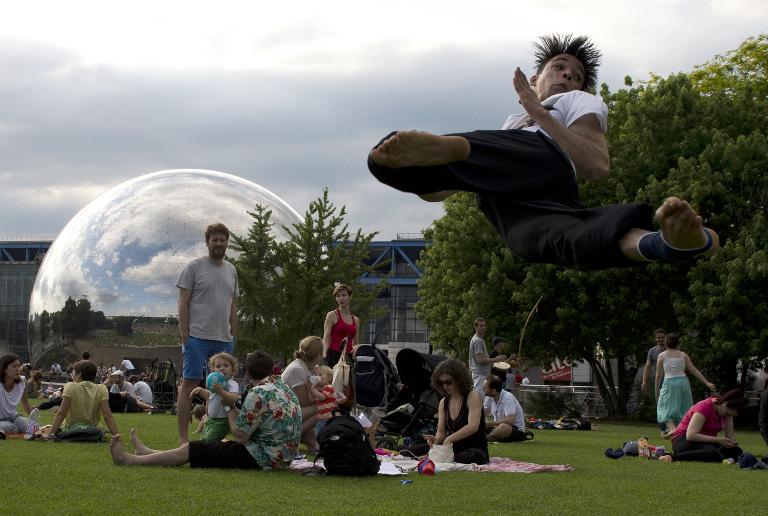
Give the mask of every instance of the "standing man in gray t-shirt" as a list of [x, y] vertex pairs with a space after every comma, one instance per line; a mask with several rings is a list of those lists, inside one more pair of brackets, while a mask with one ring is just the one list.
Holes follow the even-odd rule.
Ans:
[[658, 356], [662, 352], [666, 350], [666, 346], [664, 345], [665, 333], [663, 329], [659, 328], [655, 330], [655, 341], [656, 345], [654, 347], [650, 348], [647, 354], [647, 360], [643, 370], [641, 388], [642, 392], [647, 390], [649, 378], [655, 378], [655, 370]]
[[190, 394], [205, 376], [207, 361], [213, 355], [220, 352], [233, 353], [237, 323], [237, 298], [239, 294], [237, 273], [233, 265], [224, 259], [228, 243], [229, 231], [223, 224], [217, 223], [207, 227], [205, 235], [209, 255], [195, 259], [185, 266], [176, 284], [179, 289], [178, 309], [183, 361], [183, 378], [177, 406], [177, 416], [180, 444], [187, 443], [190, 408]]
[[474, 389], [484, 397], [484, 384], [485, 378], [491, 374], [491, 364], [506, 360], [506, 355], [499, 355], [493, 358], [489, 358], [484, 341], [484, 337], [486, 332], [486, 323], [484, 318], [478, 318], [474, 320], [475, 334], [472, 338], [469, 345], [469, 356], [468, 365], [473, 378]]

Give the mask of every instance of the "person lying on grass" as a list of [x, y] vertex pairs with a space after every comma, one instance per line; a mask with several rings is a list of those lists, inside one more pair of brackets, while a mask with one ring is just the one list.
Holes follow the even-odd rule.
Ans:
[[254, 385], [249, 391], [242, 405], [234, 431], [235, 441], [196, 441], [184, 444], [173, 450], [159, 451], [148, 448], [137, 437], [135, 429], [131, 429], [131, 439], [136, 451], [135, 456], [125, 452], [119, 434], [112, 437], [110, 448], [114, 463], [118, 465], [178, 466], [188, 463], [193, 467], [251, 469], [287, 469], [298, 451], [302, 425], [301, 408], [295, 394], [279, 377], [271, 374], [274, 361], [271, 356], [261, 350], [249, 354], [244, 362], [247, 374]]
[[73, 365], [73, 381], [66, 384], [63, 391], [61, 405], [50, 427], [41, 429], [41, 434], [44, 439], [54, 439], [60, 430], [65, 431], [76, 429], [97, 427], [102, 416], [109, 431], [114, 435], [120, 433], [110, 409], [108, 401], [109, 395], [105, 385], [95, 383], [97, 368], [96, 364], [89, 360], [81, 360]]

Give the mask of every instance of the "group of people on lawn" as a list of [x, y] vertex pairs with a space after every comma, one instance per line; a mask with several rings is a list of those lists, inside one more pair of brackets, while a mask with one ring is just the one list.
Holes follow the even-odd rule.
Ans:
[[[610, 159], [604, 134], [607, 128], [607, 108], [598, 95], [592, 95], [601, 54], [587, 36], [544, 36], [535, 44], [536, 72], [529, 80], [518, 67], [512, 84], [525, 112], [509, 117], [502, 130], [465, 133], [442, 136], [416, 131], [394, 132], [382, 139], [368, 155], [368, 169], [381, 182], [431, 201], [440, 201], [460, 190], [475, 192], [480, 208], [510, 249], [525, 260], [586, 269], [601, 269], [714, 255], [720, 246], [717, 233], [703, 226], [702, 219], [686, 201], [670, 196], [655, 212], [646, 204], [618, 204], [585, 209], [580, 203], [577, 177], [594, 181], [609, 175]], [[208, 439], [189, 443], [190, 399], [197, 393], [211, 356], [227, 363], [233, 351], [237, 326], [238, 279], [234, 266], [224, 259], [230, 233], [223, 224], [212, 224], [204, 232], [208, 255], [189, 262], [179, 276], [179, 320], [184, 366], [178, 406], [179, 448], [162, 452], [148, 448], [131, 432], [136, 454], [126, 454], [109, 407], [106, 386], [94, 383], [98, 368], [88, 360], [75, 363], [75, 378], [64, 389], [64, 400], [51, 430], [54, 437], [61, 425], [96, 424], [102, 416], [113, 435], [110, 447], [116, 464], [171, 465], [273, 469], [288, 467], [302, 441], [312, 450], [318, 449], [315, 436], [318, 414], [327, 415], [330, 393], [325, 384], [311, 381], [322, 361], [332, 367], [342, 354], [353, 351], [359, 322], [349, 309], [350, 287], [340, 285], [334, 292], [339, 308], [326, 315], [323, 337], [303, 338], [293, 361], [280, 376], [273, 374], [273, 358], [259, 350], [248, 355], [244, 362], [249, 385], [239, 410], [228, 380], [209, 387], [205, 437], [231, 432], [234, 440]], [[459, 361], [447, 360], [435, 367], [431, 384], [441, 395], [436, 435], [427, 437], [427, 445], [452, 443], [457, 461], [488, 462], [485, 406], [495, 419], [492, 434], [500, 435], [506, 400], [501, 380], [479, 372], [507, 357], [487, 355], [484, 350], [469, 356], [473, 374]], [[737, 451], [732, 424], [743, 403], [741, 393], [733, 391], [692, 405], [674, 430], [674, 444], [680, 458], [711, 459]], [[0, 432], [24, 431], [27, 421], [15, 412], [19, 402], [30, 412], [16, 356], [2, 356], [2, 395], [0, 399]], [[683, 357], [670, 351], [664, 360], [674, 377], [686, 366], [695, 374], [699, 372]], [[669, 390], [681, 380], [664, 381]], [[369, 419], [378, 419], [375, 410], [368, 410]], [[662, 228], [654, 232], [653, 215]]]
[[[353, 349], [359, 320], [349, 312], [350, 288], [343, 284], [333, 291], [340, 308], [328, 314], [324, 337], [305, 337], [300, 343], [294, 359], [280, 375], [274, 375], [274, 358], [261, 350], [247, 355], [244, 366], [249, 384], [242, 399], [232, 378], [237, 366], [231, 353], [234, 343], [237, 278], [232, 265], [223, 259], [229, 236], [224, 225], [211, 225], [205, 235], [210, 255], [190, 262], [179, 279], [184, 366], [184, 378], [178, 405], [180, 446], [172, 450], [160, 451], [147, 447], [132, 429], [130, 436], [136, 454], [125, 453], [109, 402], [109, 393], [105, 384], [95, 383], [98, 368], [91, 360], [82, 360], [73, 365], [73, 381], [65, 385], [61, 405], [45, 438], [54, 440], [61, 429], [97, 425], [102, 417], [112, 436], [110, 447], [115, 464], [132, 465], [180, 465], [188, 462], [194, 467], [212, 467], [258, 469], [279, 469], [288, 467], [298, 452], [300, 443], [304, 442], [312, 452], [317, 450], [316, 429], [319, 411], [329, 418], [328, 399], [318, 395], [330, 382], [330, 378], [316, 380], [325, 359], [339, 359], [328, 350], [349, 344]], [[432, 386], [441, 396], [436, 435], [426, 436], [427, 444], [410, 452], [424, 454], [433, 444], [452, 444], [456, 462], [488, 463], [488, 440], [508, 440], [509, 435], [522, 431], [516, 421], [523, 414], [518, 404], [510, 403], [501, 379], [493, 375], [484, 377], [481, 392], [469, 369], [458, 360], [445, 360], [437, 365], [431, 378]], [[679, 459], [714, 460], [740, 453], [733, 434], [733, 420], [743, 403], [741, 392], [733, 391], [722, 396], [708, 398], [690, 408], [675, 429], [674, 448]], [[20, 403], [29, 413], [33, 409], [26, 397], [19, 358], [14, 355], [4, 355], [0, 360], [3, 388], [0, 397], [0, 432], [25, 432], [27, 420], [15, 411]], [[184, 402], [203, 392], [207, 398], [208, 412], [202, 440], [188, 441], [189, 408]], [[203, 389], [199, 386], [208, 366], [226, 380]], [[218, 322], [207, 313], [214, 309], [207, 297], [218, 295]], [[203, 303], [207, 314], [202, 323], [197, 303]], [[215, 289], [224, 286], [225, 310], [220, 307], [222, 296]], [[226, 341], [216, 331], [225, 331]], [[486, 421], [486, 414], [493, 416], [493, 421]], [[346, 334], [337, 328], [346, 325]], [[194, 387], [185, 391], [186, 382]], [[222, 439], [231, 433], [233, 440]], [[717, 437], [724, 429], [725, 437]]]

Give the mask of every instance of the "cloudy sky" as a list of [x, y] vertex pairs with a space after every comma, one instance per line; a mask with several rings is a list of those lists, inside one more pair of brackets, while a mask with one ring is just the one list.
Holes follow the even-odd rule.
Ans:
[[443, 132], [499, 127], [508, 114], [518, 110], [511, 82], [516, 65], [531, 75], [531, 41], [538, 35], [551, 32], [589, 33], [604, 52], [600, 81], [619, 89], [626, 74], [638, 79], [684, 71], [737, 47], [745, 38], [766, 29], [768, 3], [757, 0], [697, 0], [465, 1], [450, 0], [285, 2], [138, 0], [123, 3], [69, 0], [7, 3], [0, 18], [0, 235], [56, 235], [76, 212], [97, 196], [127, 179], [152, 171], [180, 168], [214, 169], [249, 179], [279, 195], [299, 212], [327, 186], [335, 203], [348, 206], [350, 224], [392, 239], [398, 233], [418, 232], [441, 214], [441, 208], [379, 185], [369, 174], [364, 162], [369, 148], [389, 130], [414, 128]]

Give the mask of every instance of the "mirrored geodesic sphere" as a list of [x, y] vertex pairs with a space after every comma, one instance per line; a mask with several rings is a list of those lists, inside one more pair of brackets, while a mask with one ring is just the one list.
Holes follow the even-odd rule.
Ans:
[[177, 290], [175, 284], [184, 265], [192, 259], [207, 254], [203, 232], [210, 223], [223, 222], [233, 234], [245, 235], [254, 220], [246, 211], [252, 211], [257, 203], [263, 205], [272, 211], [273, 232], [279, 241], [287, 237], [284, 227], [301, 221], [298, 213], [272, 192], [254, 183], [232, 175], [212, 171], [183, 169], [150, 173], [122, 183], [91, 202], [72, 218], [54, 241], [39, 270], [30, 300], [30, 355], [33, 360], [53, 348], [76, 344], [79, 339], [98, 346], [100, 342], [121, 345], [130, 337], [135, 341], [141, 340], [135, 335], [144, 334], [144, 340], [154, 344], [177, 339]]

